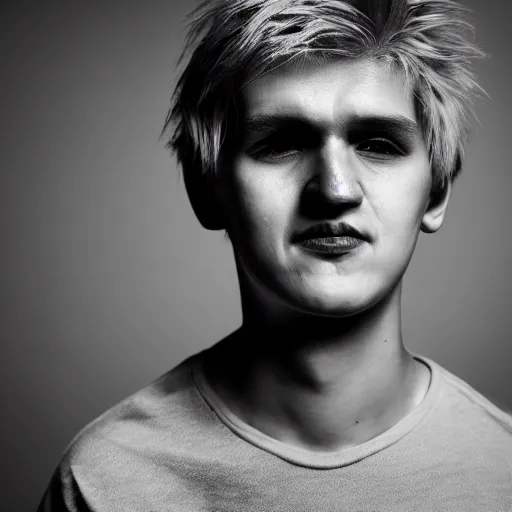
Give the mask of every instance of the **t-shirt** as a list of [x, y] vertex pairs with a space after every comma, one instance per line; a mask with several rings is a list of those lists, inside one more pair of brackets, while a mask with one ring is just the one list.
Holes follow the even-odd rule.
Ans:
[[84, 511], [105, 512], [453, 512], [512, 512], [512, 416], [494, 405], [469, 385], [430, 359], [417, 355], [413, 357], [430, 368], [430, 385], [422, 402], [390, 429], [362, 444], [331, 453], [312, 452], [283, 443], [244, 423], [225, 406], [206, 381], [202, 364], [206, 350], [190, 357], [142, 389], [114, 406], [80, 431], [68, 446], [42, 499], [38, 512]]

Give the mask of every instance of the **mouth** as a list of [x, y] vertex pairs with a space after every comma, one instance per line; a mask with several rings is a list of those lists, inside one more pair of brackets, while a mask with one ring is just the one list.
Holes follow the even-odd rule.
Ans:
[[312, 252], [323, 253], [332, 255], [343, 254], [352, 251], [364, 243], [363, 239], [347, 236], [341, 237], [313, 238], [299, 242], [298, 245], [304, 249]]
[[322, 255], [333, 257], [340, 256], [349, 253], [369, 241], [369, 238], [355, 228], [344, 222], [341, 222], [336, 224], [326, 223], [315, 225], [303, 231], [298, 233], [293, 237], [292, 242], [307, 251]]

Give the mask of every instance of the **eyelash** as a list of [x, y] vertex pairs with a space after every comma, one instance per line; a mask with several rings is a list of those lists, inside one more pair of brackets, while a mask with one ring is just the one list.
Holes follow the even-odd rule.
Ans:
[[[403, 156], [404, 152], [401, 150], [399, 148], [396, 144], [389, 140], [384, 138], [375, 138], [364, 141], [360, 145], [371, 143], [377, 143], [384, 144], [386, 147], [390, 156]], [[378, 152], [367, 151], [370, 153], [384, 155], [387, 154], [382, 152], [376, 151]]]
[[[296, 153], [304, 151], [304, 148], [299, 145], [290, 144], [282, 143], [275, 144], [271, 142], [267, 142], [258, 146], [255, 150], [251, 151], [251, 155], [257, 159], [281, 159]], [[279, 145], [281, 145], [281, 150], [279, 150]], [[284, 147], [288, 148], [285, 150], [282, 148]], [[278, 149], [276, 152], [276, 148]]]
[[[294, 144], [293, 142], [281, 141], [274, 142], [270, 139], [267, 139], [250, 151], [250, 156], [258, 160], [274, 160], [285, 159], [297, 153], [309, 149], [306, 144]], [[362, 141], [356, 145], [356, 151], [359, 146], [371, 144], [386, 145], [386, 151], [377, 151], [359, 150], [365, 153], [380, 155], [376, 158], [391, 158], [405, 155], [403, 151], [399, 148], [397, 144], [385, 138], [376, 137]]]

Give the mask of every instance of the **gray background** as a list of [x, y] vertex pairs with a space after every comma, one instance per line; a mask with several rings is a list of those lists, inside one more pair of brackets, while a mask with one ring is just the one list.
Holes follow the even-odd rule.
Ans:
[[[177, 364], [182, 359], [210, 345], [239, 326], [241, 319], [237, 282], [231, 249], [220, 233], [205, 232], [194, 217], [175, 164], [158, 139], [175, 78], [173, 70], [183, 38], [182, 18], [190, 1], [138, 2], [20, 2], [4, 10], [0, 30], [1, 51], [0, 236], [1, 444], [4, 472], [0, 500], [2, 510], [34, 510], [65, 447], [78, 430], [107, 408]], [[437, 235], [422, 236], [405, 281], [404, 334], [409, 349], [431, 357], [501, 404], [512, 408], [512, 391], [509, 384], [512, 279], [509, 270], [512, 173], [508, 170], [511, 147], [508, 122], [511, 117], [510, 78], [510, 4], [496, 0], [479, 4], [474, 0], [466, 3], [476, 10], [477, 38], [492, 59], [478, 65], [479, 79], [492, 98], [479, 103], [477, 111], [481, 124], [472, 138], [463, 175], [456, 184], [445, 225]]]

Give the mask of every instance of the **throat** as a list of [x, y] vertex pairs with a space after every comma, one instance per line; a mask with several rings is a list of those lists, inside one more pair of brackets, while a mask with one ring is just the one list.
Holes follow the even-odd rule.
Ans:
[[221, 400], [239, 419], [270, 437], [299, 448], [317, 452], [331, 452], [361, 444], [384, 432], [403, 418], [422, 402], [429, 385], [431, 373], [424, 364], [414, 359], [400, 344], [395, 350], [388, 349], [369, 358], [344, 357], [326, 353], [316, 353], [286, 361], [281, 359], [232, 357], [234, 352], [211, 351], [205, 362], [205, 376], [211, 387]]

